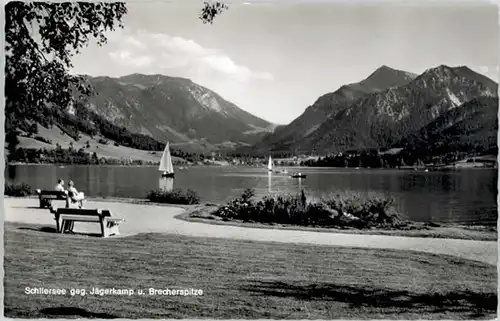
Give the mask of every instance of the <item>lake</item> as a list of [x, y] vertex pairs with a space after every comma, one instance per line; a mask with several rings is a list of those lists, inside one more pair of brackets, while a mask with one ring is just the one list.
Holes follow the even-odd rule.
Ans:
[[166, 186], [184, 189], [193, 189], [198, 193], [204, 202], [223, 202], [241, 194], [245, 188], [253, 188], [258, 196], [281, 192], [288, 193], [297, 193], [303, 188], [307, 196], [320, 197], [330, 193], [350, 191], [366, 194], [392, 196], [395, 200], [395, 208], [404, 218], [424, 222], [448, 222], [474, 224], [497, 224], [497, 171], [493, 169], [481, 169], [427, 172], [407, 170], [319, 168], [295, 168], [288, 171], [299, 171], [308, 175], [306, 179], [294, 179], [282, 174], [268, 174], [264, 168], [236, 167], [191, 167], [186, 170], [177, 169], [175, 181], [161, 179], [157, 167], [99, 166], [16, 165], [5, 168], [6, 181], [18, 183], [24, 182], [30, 184], [33, 188], [52, 189], [59, 177], [67, 183], [70, 179], [74, 181], [77, 188], [88, 196], [144, 198], [148, 191]]

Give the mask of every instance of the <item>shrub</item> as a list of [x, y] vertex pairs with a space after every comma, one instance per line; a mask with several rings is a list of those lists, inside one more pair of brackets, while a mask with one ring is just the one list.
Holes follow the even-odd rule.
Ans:
[[323, 203], [331, 209], [339, 214], [337, 219], [347, 221], [358, 227], [380, 227], [395, 226], [402, 223], [397, 216], [392, 210], [393, 199], [381, 196], [368, 197], [355, 193], [348, 194], [336, 194], [322, 200]]
[[146, 198], [153, 202], [161, 203], [180, 204], [188, 205], [195, 204], [200, 204], [200, 197], [194, 191], [189, 189], [185, 192], [179, 189], [175, 189], [171, 191], [166, 191], [159, 189], [149, 192]]
[[326, 225], [330, 219], [331, 212], [322, 204], [309, 203], [303, 191], [298, 195], [287, 195], [267, 196], [256, 203], [253, 201], [254, 191], [248, 189], [243, 192], [242, 196], [233, 200], [226, 205], [219, 208], [214, 214], [221, 217], [226, 220], [235, 219], [265, 223], [273, 223], [303, 225]]
[[18, 197], [22, 197], [30, 195], [34, 194], [33, 193], [31, 186], [25, 183], [20, 184], [18, 185], [5, 183], [4, 188], [4, 195]]
[[346, 227], [364, 228], [375, 227], [400, 227], [402, 223], [395, 215], [390, 213], [390, 207], [392, 199], [378, 197], [368, 198], [357, 195], [337, 195], [318, 201], [312, 201], [308, 200], [303, 190], [297, 195], [285, 195], [267, 196], [257, 202], [253, 201], [254, 191], [246, 189], [241, 196], [229, 202], [224, 206], [218, 208], [213, 214], [220, 217], [224, 220], [239, 220], [250, 222], [289, 224], [305, 226]]

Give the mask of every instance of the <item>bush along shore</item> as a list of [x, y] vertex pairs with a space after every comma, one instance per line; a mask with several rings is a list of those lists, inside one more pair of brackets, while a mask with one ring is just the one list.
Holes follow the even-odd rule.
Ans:
[[318, 227], [346, 227], [362, 229], [367, 228], [389, 228], [404, 229], [408, 227], [408, 222], [400, 219], [392, 207], [393, 199], [381, 197], [368, 198], [357, 194], [336, 194], [316, 201], [308, 199], [303, 190], [297, 195], [275, 195], [267, 196], [258, 201], [254, 200], [254, 190], [246, 189], [241, 196], [218, 208], [212, 214], [226, 221], [236, 220], [244, 222], [271, 223], [290, 225]]
[[497, 230], [495, 226], [483, 225], [475, 225], [471, 226], [448, 223], [416, 222], [402, 219], [393, 206], [394, 199], [381, 196], [370, 196], [358, 193], [349, 193], [335, 194], [319, 199], [308, 198], [303, 190], [297, 195], [269, 195], [260, 200], [254, 200], [254, 190], [246, 189], [242, 195], [222, 206], [212, 206], [203, 210], [194, 211], [183, 217], [185, 220], [204, 223], [243, 226], [261, 228], [279, 228], [323, 232], [341, 232], [359, 234], [389, 235], [394, 236], [444, 238], [493, 241], [497, 241]]
[[168, 191], [160, 189], [158, 189], [149, 192], [146, 197], [149, 201], [159, 203], [164, 203], [186, 205], [192, 205], [200, 203], [200, 198], [195, 191], [189, 189], [186, 191], [179, 189], [173, 189], [172, 191]]
[[[146, 197], [149, 201], [157, 203], [177, 204], [182, 205], [191, 205], [200, 204], [200, 198], [196, 192], [189, 189], [185, 191], [178, 189], [174, 189], [171, 191], [167, 191], [160, 189], [149, 191]], [[4, 195], [12, 197], [24, 197], [34, 195], [34, 191], [32, 187], [28, 184], [24, 183], [17, 184], [7, 183], [7, 181], [4, 185]]]
[[17, 197], [24, 197], [29, 196], [34, 194], [31, 186], [25, 183], [18, 184], [4, 183], [4, 195], [8, 196]]

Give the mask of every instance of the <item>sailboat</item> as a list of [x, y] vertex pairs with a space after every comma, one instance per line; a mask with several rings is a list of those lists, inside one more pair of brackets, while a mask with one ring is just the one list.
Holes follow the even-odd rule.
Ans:
[[271, 157], [272, 156], [269, 156], [268, 169], [269, 172], [272, 172], [273, 170], [273, 163]]
[[306, 178], [307, 176], [306, 174], [298, 173], [299, 172], [296, 172], [292, 173], [291, 177], [294, 178], [299, 178], [299, 180], [302, 178]]
[[174, 173], [171, 156], [169, 148], [169, 143], [167, 142], [161, 159], [159, 167], [159, 171], [163, 172], [161, 177], [174, 177]]

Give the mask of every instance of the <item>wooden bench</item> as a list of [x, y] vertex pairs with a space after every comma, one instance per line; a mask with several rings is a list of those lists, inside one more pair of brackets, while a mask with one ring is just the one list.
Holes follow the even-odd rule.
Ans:
[[36, 192], [38, 194], [39, 200], [39, 204], [40, 208], [46, 208], [44, 207], [50, 208], [52, 205], [52, 200], [64, 200], [68, 203], [68, 196], [66, 191], [44, 190], [37, 189]]
[[58, 233], [72, 232], [74, 227], [74, 222], [95, 222], [100, 224], [102, 237], [106, 237], [114, 235], [119, 235], [119, 224], [124, 221], [124, 219], [116, 218], [112, 218], [110, 210], [90, 209], [66, 208], [59, 208], [53, 212], [56, 222], [56, 229]]

